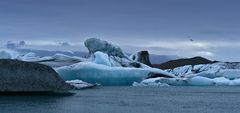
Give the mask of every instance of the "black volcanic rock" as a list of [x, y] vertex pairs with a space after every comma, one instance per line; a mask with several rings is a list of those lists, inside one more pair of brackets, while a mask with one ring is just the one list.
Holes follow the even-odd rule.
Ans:
[[27, 62], [14, 60], [6, 59], [0, 59], [0, 92], [38, 92], [65, 91], [71, 89], [75, 88], [74, 87], [69, 85], [63, 80], [59, 77], [59, 76], [51, 67], [44, 65], [36, 63]]
[[158, 74], [150, 72], [148, 75], [148, 77], [144, 79], [155, 78], [159, 77], [170, 78], [174, 78], [163, 74]]
[[212, 61], [202, 57], [195, 57], [191, 58], [181, 59], [173, 60], [160, 64], [153, 64], [153, 67], [163, 69], [171, 69], [182, 66], [188, 65], [192, 65], [205, 64], [210, 64], [218, 62], [216, 61]]
[[153, 66], [152, 65], [149, 59], [149, 55], [148, 51], [141, 51], [137, 53], [132, 56], [132, 60], [139, 62], [140, 62], [149, 66]]

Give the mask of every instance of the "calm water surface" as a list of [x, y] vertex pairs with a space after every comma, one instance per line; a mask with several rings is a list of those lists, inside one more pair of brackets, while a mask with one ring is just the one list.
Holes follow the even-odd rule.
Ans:
[[74, 91], [75, 95], [69, 96], [54, 95], [42, 96], [0, 96], [0, 113], [189, 113], [187, 112], [196, 113], [240, 113], [240, 87], [202, 87], [182, 86], [180, 87], [163, 87], [159, 88], [149, 87], [101, 87], [93, 89], [82, 90], [78, 91]]

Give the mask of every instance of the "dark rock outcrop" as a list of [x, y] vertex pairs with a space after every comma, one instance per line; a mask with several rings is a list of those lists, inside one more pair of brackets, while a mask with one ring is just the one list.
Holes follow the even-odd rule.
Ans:
[[44, 65], [36, 63], [20, 61], [7, 59], [0, 59], [0, 92], [49, 92], [54, 91], [52, 92], [59, 91], [66, 91], [70, 89], [72, 89], [75, 87], [68, 85], [70, 84], [64, 83], [66, 82], [59, 77], [59, 76], [51, 67]]
[[132, 56], [132, 60], [139, 62], [140, 62], [149, 66], [153, 66], [152, 65], [149, 59], [149, 55], [148, 51], [141, 51], [137, 53]]
[[174, 68], [183, 66], [187, 65], [191, 65], [206, 64], [210, 64], [218, 62], [216, 61], [212, 61], [202, 57], [195, 57], [191, 58], [181, 59], [173, 60], [160, 64], [153, 64], [153, 67], [163, 69], [174, 69]]
[[132, 62], [130, 63], [129, 64], [129, 65], [135, 67], [136, 68], [140, 68], [141, 66], [141, 64], [136, 62]]
[[159, 77], [170, 78], [174, 78], [167, 75], [154, 73], [153, 74], [152, 72], [148, 74], [147, 78], [144, 79], [155, 78]]

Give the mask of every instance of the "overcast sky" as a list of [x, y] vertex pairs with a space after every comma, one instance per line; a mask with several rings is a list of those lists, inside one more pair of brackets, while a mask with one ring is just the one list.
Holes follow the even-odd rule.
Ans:
[[125, 50], [131, 51], [131, 48], [135, 50], [136, 48], [143, 49], [148, 49], [150, 53], [159, 54], [168, 54], [186, 57], [199, 56], [203, 56], [214, 60], [235, 61], [240, 61], [240, 13], [240, 1], [238, 0], [0, 0], [0, 39], [1, 45], [7, 41], [19, 41], [24, 40], [29, 44], [35, 44], [50, 45], [56, 42], [67, 42], [73, 45], [81, 45], [85, 39], [95, 37], [107, 40], [124, 48], [129, 47]]

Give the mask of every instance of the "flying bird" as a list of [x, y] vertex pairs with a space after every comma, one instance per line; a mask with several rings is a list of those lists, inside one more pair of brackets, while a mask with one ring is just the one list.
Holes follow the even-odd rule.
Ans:
[[192, 42], [195, 40], [191, 39], [189, 40]]
[[186, 37], [192, 42], [194, 42], [194, 41], [191, 37], [191, 36]]

